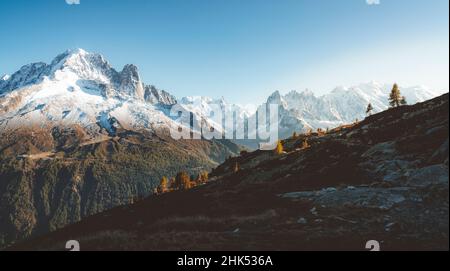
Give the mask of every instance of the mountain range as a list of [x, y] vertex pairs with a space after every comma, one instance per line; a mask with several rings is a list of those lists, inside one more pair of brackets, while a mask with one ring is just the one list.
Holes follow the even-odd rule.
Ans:
[[[243, 119], [252, 118], [258, 105], [253, 105], [253, 110], [248, 110], [247, 107], [227, 103], [225, 99], [215, 99], [201, 96], [202, 106], [195, 108], [191, 105], [196, 97], [185, 97], [178, 100], [172, 95], [151, 85], [144, 84], [135, 65], [126, 65], [120, 72], [116, 71], [102, 55], [88, 52], [81, 49], [67, 51], [57, 56], [50, 64], [42, 63], [35, 63], [24, 66], [14, 74], [3, 76], [0, 80], [0, 129], [4, 131], [24, 124], [31, 125], [79, 125], [94, 135], [103, 132], [113, 134], [116, 127], [151, 130], [178, 127], [176, 121], [170, 114], [170, 106], [177, 104], [214, 126], [218, 126], [209, 117], [210, 104], [218, 104], [226, 111], [238, 111], [237, 122], [243, 123]], [[283, 96], [277, 90], [267, 100], [267, 104], [279, 104], [279, 132], [281, 139], [289, 136], [295, 131], [299, 132], [319, 128], [330, 128], [364, 118], [367, 105], [371, 103], [375, 113], [389, 108], [388, 97], [392, 85], [371, 82], [347, 88], [338, 87], [328, 94], [317, 96], [311, 91], [307, 90], [300, 92], [292, 91]], [[442, 91], [434, 91], [422, 86], [400, 88], [408, 103], [413, 104], [438, 96]]]

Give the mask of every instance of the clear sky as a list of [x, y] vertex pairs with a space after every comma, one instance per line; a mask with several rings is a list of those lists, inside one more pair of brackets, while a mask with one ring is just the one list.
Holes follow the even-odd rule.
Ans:
[[[243, 103], [259, 102], [276, 89], [284, 93], [294, 89], [301, 90], [308, 88], [319, 94], [328, 92], [338, 85], [351, 85], [373, 80], [385, 83], [396, 81], [407, 86], [422, 84], [441, 90], [449, 90], [449, 0], [381, 0], [376, 4], [377, 0], [81, 0], [79, 5], [68, 5], [65, 0], [0, 0], [0, 73], [10, 74], [25, 64], [36, 61], [50, 62], [56, 55], [70, 48], [82, 48], [88, 51], [102, 53], [118, 71], [128, 62], [137, 65], [145, 82], [167, 90], [177, 96], [196, 95], [223, 96], [229, 101]], [[367, 1], [376, 3], [370, 6]]]

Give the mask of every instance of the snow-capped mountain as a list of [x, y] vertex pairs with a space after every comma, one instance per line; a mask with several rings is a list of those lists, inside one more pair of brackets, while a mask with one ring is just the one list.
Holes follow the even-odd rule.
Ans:
[[[281, 137], [285, 137], [291, 135], [293, 131], [304, 131], [308, 129], [327, 128], [332, 128], [347, 123], [351, 123], [358, 119], [360, 120], [366, 118], [366, 110], [369, 103], [374, 107], [373, 113], [377, 113], [385, 110], [389, 108], [388, 98], [393, 84], [380, 84], [376, 82], [370, 82], [351, 87], [338, 87], [329, 93], [321, 96], [316, 96], [311, 90], [306, 90], [302, 92], [292, 91], [283, 96], [278, 91], [274, 93], [268, 98], [267, 103], [274, 103], [279, 104], [279, 128]], [[433, 91], [423, 86], [416, 86], [414, 87], [401, 87], [401, 92], [409, 104], [413, 104], [433, 98], [443, 93]]]
[[51, 64], [37, 63], [26, 65], [9, 77], [3, 78], [0, 87], [0, 129], [4, 130], [26, 124], [44, 126], [71, 124], [76, 124], [94, 131], [105, 129], [111, 132], [113, 124], [129, 128], [144, 128], [151, 129], [156, 126], [173, 124], [171, 120], [159, 107], [172, 105], [176, 103], [176, 98], [166, 92], [144, 84], [141, 80], [136, 65], [127, 65], [118, 73], [101, 55], [79, 50], [68, 51], [56, 57]]
[[[6, 75], [0, 78], [0, 132], [25, 125], [32, 126], [47, 127], [76, 124], [86, 129], [93, 134], [104, 132], [112, 133], [119, 127], [130, 129], [146, 129], [150, 130], [180, 126], [170, 114], [170, 107], [176, 104], [197, 116], [197, 120], [202, 121], [220, 130], [222, 121], [210, 115], [212, 108], [219, 106], [227, 116], [231, 114], [241, 128], [246, 119], [255, 118], [256, 106], [251, 108], [230, 104], [223, 99], [184, 97], [178, 103], [176, 98], [167, 92], [143, 83], [136, 66], [127, 64], [121, 71], [116, 71], [102, 55], [88, 52], [81, 49], [67, 51], [59, 55], [49, 64], [40, 62], [26, 65], [10, 76]], [[304, 131], [310, 128], [330, 128], [364, 118], [367, 105], [371, 102], [375, 113], [388, 109], [388, 96], [392, 85], [384, 85], [371, 82], [348, 88], [338, 87], [328, 94], [319, 96], [308, 90], [302, 92], [292, 91], [283, 96], [277, 91], [268, 98], [267, 104], [279, 104], [279, 137], [287, 137], [294, 131]], [[402, 93], [410, 104], [430, 99], [441, 94], [422, 87], [401, 88]]]

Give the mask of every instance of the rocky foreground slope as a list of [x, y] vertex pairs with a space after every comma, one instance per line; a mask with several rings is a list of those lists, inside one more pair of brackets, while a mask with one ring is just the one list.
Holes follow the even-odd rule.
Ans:
[[30, 240], [9, 249], [16, 250], [62, 250], [67, 240], [79, 240], [82, 250], [306, 250], [327, 249], [346, 250], [350, 249], [363, 250], [368, 240], [379, 240], [382, 250], [424, 250], [449, 249], [449, 177], [448, 173], [449, 141], [449, 95], [445, 95], [426, 102], [393, 109], [368, 117], [364, 121], [332, 130], [327, 133], [317, 133], [302, 135], [283, 141], [285, 153], [257, 151], [229, 159], [213, 171], [210, 183], [187, 191], [179, 191], [151, 197], [131, 205], [120, 207], [88, 218], [76, 224], [42, 237]]

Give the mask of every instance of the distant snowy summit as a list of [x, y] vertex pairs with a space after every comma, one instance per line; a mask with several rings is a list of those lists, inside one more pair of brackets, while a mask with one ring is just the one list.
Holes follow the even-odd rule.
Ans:
[[[311, 90], [306, 90], [302, 92], [292, 91], [282, 96], [278, 91], [273, 93], [268, 99], [266, 103], [276, 103], [280, 105], [280, 129], [282, 136], [289, 136], [293, 130], [300, 131], [305, 129], [332, 128], [342, 124], [354, 122], [357, 118], [360, 120], [366, 118], [366, 110], [369, 103], [372, 104], [374, 113], [380, 112], [389, 108], [389, 104], [388, 100], [393, 84], [382, 84], [375, 82], [370, 82], [351, 87], [337, 87], [329, 93], [321, 96], [316, 96]], [[401, 88], [401, 93], [406, 99], [409, 104], [413, 104], [427, 100], [443, 94], [443, 92], [433, 91], [423, 86], [416, 86], [414, 87]]]
[[[223, 99], [202, 98], [199, 104], [193, 103], [193, 97], [185, 97], [178, 100], [172, 95], [151, 85], [146, 85], [142, 80], [136, 65], [125, 65], [121, 71], [116, 71], [102, 55], [88, 52], [81, 49], [67, 51], [59, 55], [49, 64], [40, 62], [26, 65], [13, 74], [0, 77], [0, 131], [27, 125], [51, 126], [76, 124], [95, 132], [113, 132], [115, 126], [131, 129], [150, 129], [177, 127], [177, 123], [169, 113], [169, 107], [177, 104], [213, 125], [213, 121], [208, 119], [210, 107], [214, 104], [219, 104], [224, 110], [241, 112], [236, 117], [239, 122], [246, 118], [255, 118], [254, 114], [255, 110], [248, 110], [237, 105], [230, 105]], [[371, 103], [376, 113], [388, 109], [388, 97], [391, 85], [371, 82], [352, 87], [338, 87], [328, 94], [319, 96], [308, 90], [302, 92], [292, 91], [285, 95], [275, 92], [267, 99], [267, 103], [279, 104], [279, 129], [281, 138], [288, 136], [294, 131], [303, 131], [310, 128], [331, 128], [341, 124], [364, 118], [367, 105]], [[419, 86], [400, 89], [410, 105], [433, 98], [442, 93]]]

